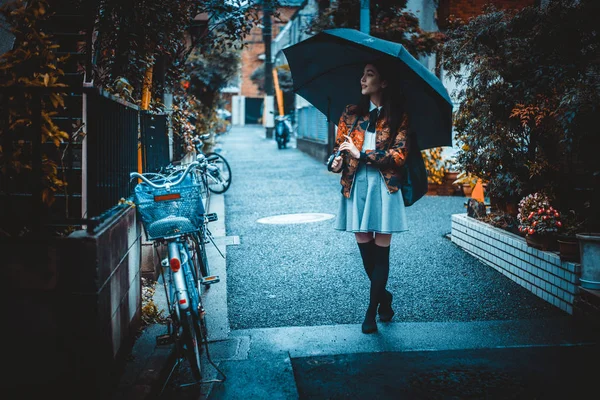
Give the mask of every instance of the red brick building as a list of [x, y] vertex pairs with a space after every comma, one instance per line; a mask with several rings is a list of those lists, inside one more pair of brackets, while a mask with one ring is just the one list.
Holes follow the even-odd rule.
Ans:
[[[264, 48], [262, 27], [258, 26], [253, 28], [245, 41], [246, 46], [242, 52], [241, 61], [241, 86], [240, 95], [252, 98], [263, 97], [264, 93], [251, 81], [250, 77], [255, 70], [264, 63], [265, 46]], [[281, 0], [280, 3], [286, 5], [277, 9], [272, 18], [272, 38], [275, 38], [292, 17], [303, 5], [304, 1], [287, 1]]]
[[502, 9], [520, 9], [524, 7], [539, 4], [540, 0], [439, 0], [439, 3], [437, 13], [437, 21], [439, 28], [443, 30], [445, 27], [449, 18], [459, 18], [463, 20], [467, 20], [470, 18], [481, 14], [485, 6], [491, 4]]

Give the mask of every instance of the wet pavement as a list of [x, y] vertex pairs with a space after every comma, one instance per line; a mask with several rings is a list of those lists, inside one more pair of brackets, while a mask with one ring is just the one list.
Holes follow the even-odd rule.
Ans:
[[[509, 384], [526, 399], [563, 385], [576, 395], [584, 385], [571, 385], [568, 368], [556, 369], [557, 364], [569, 365], [583, 377], [598, 364], [597, 352], [581, 350], [597, 344], [598, 333], [576, 323], [569, 315], [541, 299], [454, 245], [449, 239], [451, 214], [464, 213], [464, 197], [427, 196], [407, 210], [410, 231], [392, 237], [389, 289], [394, 295], [395, 318], [391, 323], [379, 323], [379, 333], [364, 336], [359, 330], [368, 299], [368, 282], [353, 235], [333, 229], [334, 219], [292, 217], [285, 223], [264, 223], [264, 218], [286, 222], [287, 214], [336, 214], [340, 195], [339, 175], [328, 173], [323, 163], [296, 149], [293, 140], [289, 148], [279, 150], [274, 139], [266, 139], [263, 126], [236, 127], [219, 139], [218, 148], [231, 165], [233, 178], [230, 190], [210, 201], [219, 208], [219, 225], [214, 225], [215, 242], [224, 255], [224, 259], [213, 249], [208, 258], [214, 261], [222, 281], [204, 294], [211, 337], [204, 384], [192, 385], [184, 362], [171, 376], [159, 397], [173, 399], [289, 399], [380, 398], [497, 398]], [[154, 366], [156, 382], [146, 385], [157, 396], [172, 365], [165, 362], [159, 374]], [[164, 349], [152, 344], [153, 330], [145, 350], [140, 346], [137, 351], [163, 354]], [[150, 398], [144, 393], [126, 398]], [[129, 382], [135, 386], [143, 372]]]

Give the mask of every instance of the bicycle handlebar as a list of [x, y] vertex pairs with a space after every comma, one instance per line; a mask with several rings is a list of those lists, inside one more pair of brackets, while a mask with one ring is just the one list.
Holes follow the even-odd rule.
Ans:
[[[181, 176], [174, 182], [167, 181], [166, 183], [162, 184], [158, 184], [150, 180], [142, 174], [135, 172], [130, 172], [130, 178], [138, 178], [149, 185], [153, 187], [158, 189], [170, 187], [179, 185], [185, 178], [191, 169], [201, 164], [197, 161], [192, 161], [186, 168]], [[152, 175], [157, 175], [156, 173]]]

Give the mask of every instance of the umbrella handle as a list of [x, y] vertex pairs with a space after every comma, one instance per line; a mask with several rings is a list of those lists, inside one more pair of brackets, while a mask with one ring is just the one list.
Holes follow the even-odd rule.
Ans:
[[340, 156], [341, 152], [339, 149], [336, 153], [331, 155], [328, 161], [327, 166], [328, 171], [332, 172], [332, 168], [331, 167], [333, 162], [336, 157]]
[[[335, 154], [332, 154], [329, 159], [327, 163], [327, 165], [328, 171], [332, 171], [331, 168], [333, 161], [336, 157], [340, 156], [342, 152], [338, 149]], [[349, 138], [349, 136], [356, 126], [358, 122], [359, 117], [357, 115], [350, 129], [348, 136]], [[344, 140], [347, 141], [348, 139]]]

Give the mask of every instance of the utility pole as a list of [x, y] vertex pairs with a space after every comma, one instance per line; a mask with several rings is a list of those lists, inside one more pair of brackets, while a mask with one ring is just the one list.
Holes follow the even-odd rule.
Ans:
[[264, 76], [265, 86], [265, 94], [263, 110], [263, 123], [266, 128], [266, 138], [273, 138], [274, 118], [274, 93], [272, 72], [273, 66], [271, 51], [272, 25], [271, 26], [272, 7], [271, 0], [263, 0], [263, 40], [265, 48]]
[[360, 0], [360, 31], [367, 34], [370, 34], [370, 0]]

